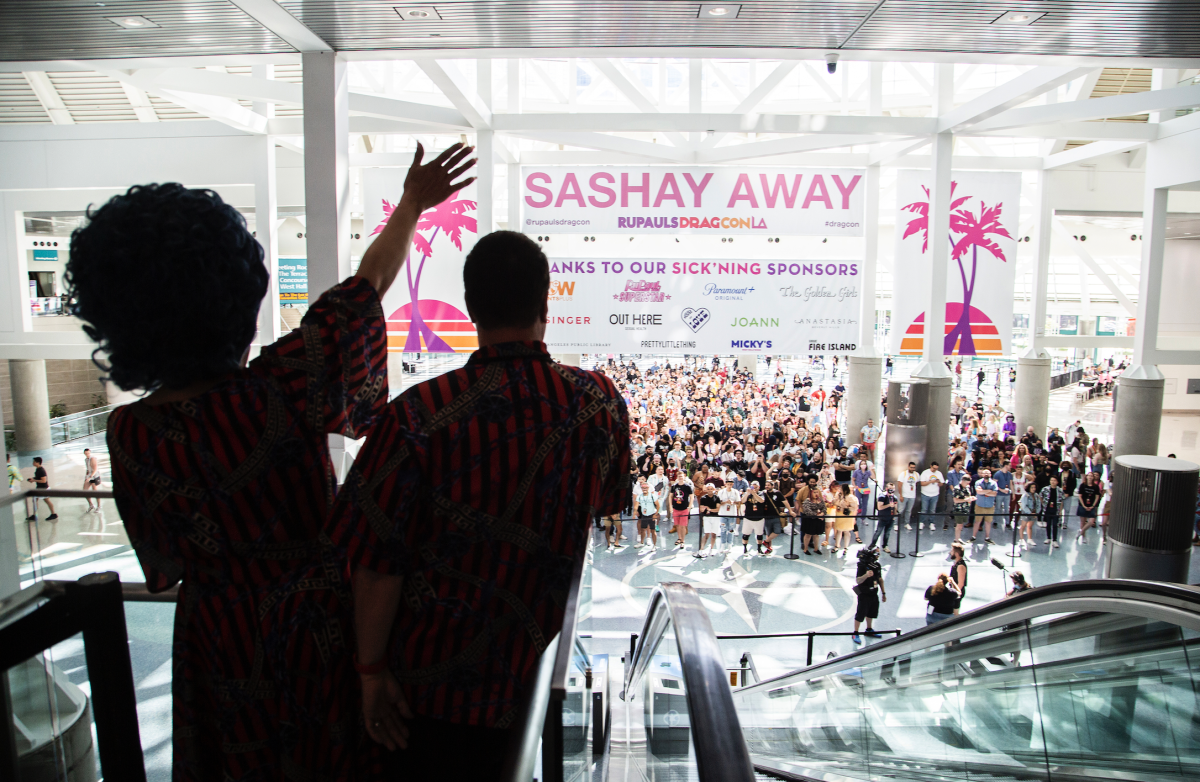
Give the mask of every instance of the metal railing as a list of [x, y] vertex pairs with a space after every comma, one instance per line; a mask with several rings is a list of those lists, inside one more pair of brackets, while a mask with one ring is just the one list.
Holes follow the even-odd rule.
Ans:
[[120, 579], [112, 572], [87, 575], [75, 582], [58, 583], [40, 582], [0, 602], [0, 769], [5, 779], [21, 779], [21, 774], [6, 672], [78, 633], [82, 633], [87, 666], [90, 673], [90, 700], [103, 779], [146, 782]]
[[695, 750], [696, 768], [700, 782], [751, 782], [755, 775], [734, 706], [719, 647], [707, 613], [696, 592], [690, 585], [681, 583], [660, 583], [652, 592], [641, 633], [627, 662], [622, 696], [628, 703], [634, 696], [635, 689], [644, 677], [661, 643], [667, 642], [668, 631], [673, 631], [684, 684], [691, 738]]
[[51, 441], [55, 445], [106, 431], [108, 416], [118, 405], [107, 405], [93, 409], [50, 419]]

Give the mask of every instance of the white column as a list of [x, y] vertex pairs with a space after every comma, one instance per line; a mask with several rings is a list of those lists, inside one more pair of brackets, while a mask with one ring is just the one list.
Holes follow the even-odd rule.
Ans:
[[1031, 425], [1038, 437], [1044, 440], [1047, 435], [1050, 389], [1050, 379], [1052, 372], [1052, 361], [1048, 355], [1042, 356], [1026, 354], [1018, 358], [1017, 378], [1015, 392], [1015, 421], [1018, 437], [1022, 436]]
[[855, 354], [862, 356], [877, 356], [875, 346], [877, 279], [879, 235], [880, 181], [880, 167], [876, 165], [867, 166], [865, 181], [864, 245], [862, 277], [862, 288], [860, 292], [859, 332]]
[[868, 419], [873, 419], [878, 427], [882, 430], [881, 409], [881, 378], [883, 359], [878, 356], [867, 356], [855, 354], [849, 357], [849, 380], [847, 385], [846, 408], [846, 443], [856, 443], [860, 441], [860, 434]]
[[269, 274], [268, 288], [260, 308], [257, 342], [260, 346], [270, 344], [279, 338], [281, 334], [278, 276], [278, 212], [275, 140], [269, 136], [260, 136], [256, 141], [260, 146], [255, 173], [255, 235], [264, 251], [264, 262]]
[[[1157, 366], [1157, 336], [1163, 277], [1163, 257], [1165, 237], [1168, 189], [1148, 187], [1145, 194], [1143, 213], [1143, 251], [1139, 284], [1138, 312], [1135, 331], [1133, 363], [1118, 379], [1116, 410], [1114, 425], [1114, 455], [1158, 455], [1165, 377]], [[1156, 149], [1151, 141], [1148, 151], [1147, 171]]]
[[11, 393], [13, 398], [13, 406], [17, 454], [36, 456], [52, 447], [46, 369], [44, 359], [9, 359]]
[[1050, 172], [1039, 172], [1037, 203], [1038, 224], [1036, 230], [1037, 243], [1033, 277], [1032, 308], [1030, 319], [1030, 350], [1025, 354], [1031, 357], [1050, 358], [1043, 346], [1046, 326], [1048, 290], [1048, 276], [1053, 229], [1054, 211], [1049, 192], [1049, 182]]
[[350, 275], [350, 208], [348, 86], [346, 63], [333, 52], [313, 52], [302, 54], [305, 146], [304, 159], [309, 302], [314, 302], [323, 292]]
[[[494, 197], [495, 175], [494, 131], [487, 129], [479, 129], [476, 134], [477, 140], [475, 153], [478, 161], [476, 168], [478, 199], [477, 217], [478, 225], [478, 237], [482, 237], [494, 231]], [[492, 107], [492, 63], [490, 59], [480, 59], [476, 61], [477, 79], [477, 91], [484, 105], [491, 111]]]
[[737, 354], [737, 370], [748, 369], [757, 376], [758, 354]]

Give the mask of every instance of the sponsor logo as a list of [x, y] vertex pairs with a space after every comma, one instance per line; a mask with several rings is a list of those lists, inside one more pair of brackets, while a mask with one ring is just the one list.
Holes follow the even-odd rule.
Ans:
[[621, 302], [630, 303], [634, 302], [641, 303], [661, 303], [670, 299], [670, 295], [663, 292], [660, 281], [638, 280], [627, 280], [625, 288], [622, 292], [613, 295], [614, 299]]
[[704, 296], [711, 296], [718, 300], [730, 300], [739, 301], [744, 300], [744, 297], [752, 293], [756, 289], [753, 287], [721, 287], [713, 283], [707, 283], [702, 291]]
[[779, 318], [735, 317], [730, 325], [733, 327], [779, 327]]
[[575, 291], [576, 281], [557, 281], [553, 280], [550, 282], [548, 300], [551, 301], [569, 301], [573, 300], [573, 295]]
[[771, 340], [755, 340], [744, 339], [740, 340], [731, 340], [731, 348], [750, 349], [771, 349], [773, 344]]
[[856, 344], [852, 343], [822, 343], [810, 341], [808, 345], [808, 352], [815, 352], [826, 351], [831, 352], [848, 352], [856, 350]]
[[706, 308], [689, 308], [683, 309], [682, 316], [683, 322], [695, 333], [699, 331], [711, 318], [711, 312]]
[[825, 286], [811, 286], [803, 288], [792, 286], [783, 286], [779, 288], [781, 297], [788, 298], [799, 298], [806, 302], [816, 299], [835, 299], [840, 302], [845, 300], [858, 298], [859, 294], [856, 286], [844, 286], [836, 290]]
[[662, 326], [662, 315], [657, 313], [618, 313], [609, 315], [609, 321], [611, 325], [632, 326]]
[[668, 340], [664, 341], [656, 340], [645, 340], [640, 343], [641, 348], [654, 349], [696, 349], [696, 341], [674, 341]]
[[591, 325], [591, 320], [590, 316], [552, 316], [548, 316], [548, 324], [573, 325]]

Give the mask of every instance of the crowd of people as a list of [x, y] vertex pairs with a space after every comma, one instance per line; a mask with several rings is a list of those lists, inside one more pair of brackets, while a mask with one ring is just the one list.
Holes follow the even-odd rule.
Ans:
[[[698, 523], [695, 558], [731, 553], [771, 555], [781, 534], [798, 534], [802, 554], [847, 554], [851, 542], [863, 544], [863, 524], [869, 517], [877, 525], [868, 545], [882, 544], [887, 553], [893, 527], [954, 530], [953, 542], [993, 544], [992, 529], [1015, 529], [1020, 547], [1058, 546], [1061, 534], [1075, 517], [1078, 541], [1085, 544], [1093, 526], [1104, 541], [1106, 500], [1110, 498], [1108, 445], [1090, 436], [1078, 419], [1063, 430], [1051, 428], [1044, 440], [1030, 427], [1018, 435], [1013, 414], [996, 401], [954, 397], [947, 454], [920, 471], [915, 460], [898, 476], [881, 476], [875, 453], [883, 431], [873, 418], [857, 432], [843, 432], [845, 387], [837, 373], [835, 355], [829, 392], [807, 372], [787, 375], [778, 364], [770, 381], [762, 381], [749, 369], [695, 357], [643, 367], [610, 356], [596, 366], [613, 378], [631, 413], [631, 475], [625, 518], [636, 522], [636, 547], [644, 554], [659, 547], [658, 525], [670, 523], [663, 546], [686, 549], [688, 529]], [[621, 551], [627, 540], [620, 515], [604, 519], [609, 552]]]

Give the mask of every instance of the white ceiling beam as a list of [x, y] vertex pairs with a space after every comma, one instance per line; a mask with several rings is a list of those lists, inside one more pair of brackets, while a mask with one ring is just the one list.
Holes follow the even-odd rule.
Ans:
[[[693, 153], [689, 150], [601, 133], [585, 132], [546, 132], [526, 131], [509, 134], [531, 139], [556, 144], [640, 155], [668, 162], [693, 162]], [[521, 153], [524, 160], [525, 153]]]
[[805, 69], [815, 84], [824, 92], [831, 102], [840, 103], [842, 97], [828, 84], [828, 80], [808, 61], [804, 61], [803, 64]]
[[983, 137], [1010, 137], [1052, 139], [1073, 140], [1105, 140], [1134, 139], [1146, 141], [1159, 137], [1159, 131], [1157, 127], [1148, 123], [1079, 121], [1045, 125], [1025, 126], [1015, 130], [980, 130], [975, 126], [955, 135]]
[[[1067, 98], [1067, 102], [1090, 99], [1099, 79], [1103, 72], [1103, 68], [1094, 68], [1086, 75], [1072, 84]], [[1072, 139], [1087, 138], [1078, 136], [1057, 138], [1049, 147], [1048, 154], [1054, 154], [1064, 151], [1067, 142]]]
[[1167, 138], [1182, 133], [1188, 133], [1196, 130], [1200, 130], [1200, 112], [1194, 112], [1194, 113], [1159, 123], [1155, 127], [1157, 132], [1154, 138], [1159, 139]]
[[764, 114], [698, 113], [652, 113], [582, 112], [576, 113], [501, 114], [493, 116], [493, 129], [506, 132], [529, 131], [575, 130], [601, 132], [690, 132], [807, 134], [816, 133], [837, 134], [867, 134], [901, 136], [928, 135], [936, 128], [936, 119], [920, 117]]
[[870, 164], [886, 165], [899, 158], [910, 154], [932, 143], [932, 137], [926, 135], [925, 137], [908, 139], [888, 144], [880, 145], [869, 153]]
[[424, 132], [435, 132], [440, 129], [455, 130], [468, 130], [472, 128], [471, 120], [455, 108], [442, 107], [405, 101], [379, 96], [350, 92], [349, 97], [349, 111], [351, 116], [370, 117], [394, 120], [400, 120], [425, 126]]
[[[784, 79], [794, 71], [798, 63], [794, 61], [785, 61], [777, 64], [770, 74], [761, 81], [750, 94], [737, 105], [730, 113], [737, 115], [744, 115], [751, 114], [781, 83]], [[714, 148], [724, 136], [724, 134], [714, 133], [705, 139], [702, 146], [706, 148]]]
[[492, 113], [477, 93], [466, 86], [455, 65], [451, 64], [448, 71], [440, 61], [422, 60], [418, 64], [423, 72], [429, 77], [434, 84], [450, 101], [475, 129], [490, 129], [492, 125]]
[[929, 96], [936, 97], [935, 89], [916, 68], [912, 63], [907, 62], [902, 65], [908, 73]]
[[1097, 141], [1066, 151], [1046, 156], [1044, 163], [1044, 170], [1051, 170], [1081, 163], [1093, 159], [1123, 152], [1144, 145], [1145, 141], [1133, 141], [1111, 140], [1109, 141]]
[[717, 75], [718, 79], [734, 98], [735, 103], [744, 100], [745, 95], [732, 78], [724, 68], [724, 63], [715, 59], [709, 60], [709, 65], [713, 73]]
[[976, 125], [977, 130], [994, 130], [1062, 122], [1072, 122], [1134, 115], [1157, 111], [1194, 106], [1200, 103], [1200, 84], [1170, 89], [1120, 95], [1062, 103], [1012, 109]]
[[334, 51], [330, 45], [273, 0], [229, 0], [235, 5], [272, 33], [301, 53]]
[[[955, 155], [951, 164], [954, 170], [1030, 171], [1042, 169], [1043, 159], [1037, 156], [1005, 157], [1001, 156]], [[925, 169], [931, 167], [931, 155], [907, 155], [893, 158], [882, 166], [887, 167]]]
[[[128, 72], [119, 70], [100, 71], [123, 84], [130, 84], [149, 93], [154, 94], [183, 107], [239, 130], [256, 134], [266, 134], [268, 121], [266, 117], [242, 106], [234, 100], [224, 97], [181, 90], [164, 88], [156, 82], [156, 77], [164, 71], [154, 70]], [[228, 74], [209, 74], [219, 78]]]
[[1103, 270], [1086, 249], [1083, 243], [1075, 239], [1056, 217], [1052, 217], [1052, 224], [1054, 232], [1059, 238], [1069, 243], [1078, 257], [1088, 269], [1098, 276], [1105, 286], [1114, 296], [1117, 300], [1131, 315], [1136, 317], [1137, 307], [1119, 287], [1113, 279]]
[[159, 120], [148, 95], [144, 90], [127, 82], [120, 83], [126, 96], [134, 110], [139, 122], [158, 122]]
[[[649, 114], [659, 114], [659, 109], [651, 99], [643, 91], [640, 86], [631, 80], [612, 60], [601, 58], [591, 58], [591, 62], [617, 90], [635, 105], [640, 111]], [[691, 145], [679, 132], [664, 131], [668, 140], [674, 145], [682, 149], [686, 149]]]
[[1080, 68], [1066, 68], [1054, 66], [1036, 67], [1020, 75], [976, 98], [952, 109], [939, 117], [938, 132], [957, 132], [995, 116], [1086, 75], [1090, 69]]
[[23, 76], [35, 94], [54, 125], [72, 125], [76, 122], [45, 71], [23, 71]]
[[881, 137], [870, 135], [844, 136], [830, 135], [820, 135], [762, 141], [732, 145], [698, 152], [696, 156], [696, 163], [702, 164], [726, 162], [754, 158], [771, 157], [782, 154], [848, 147], [856, 145], [878, 143]]
[[529, 59], [526, 64], [534, 70], [534, 72], [552, 93], [557, 103], [565, 105], [569, 103], [568, 97], [559, 88], [545, 71], [540, 62], [535, 59]]

